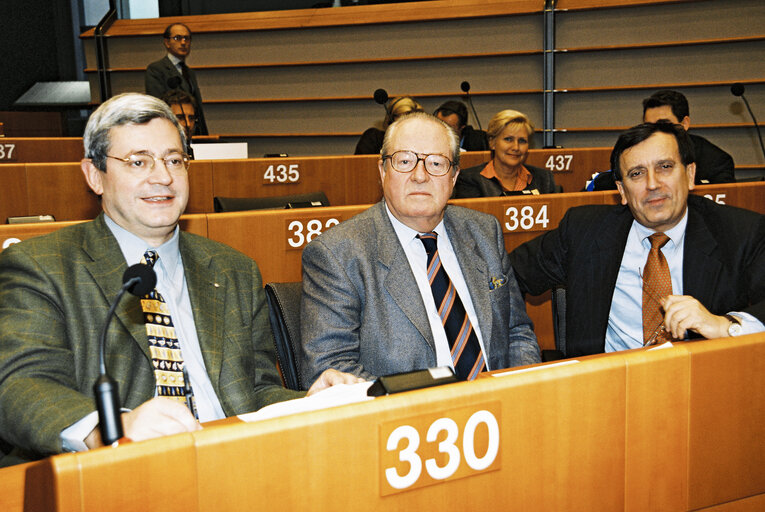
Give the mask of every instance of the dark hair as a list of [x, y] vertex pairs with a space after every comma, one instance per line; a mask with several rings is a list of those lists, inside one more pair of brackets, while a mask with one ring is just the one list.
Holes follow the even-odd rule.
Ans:
[[196, 112], [197, 109], [197, 103], [196, 99], [185, 91], [181, 89], [170, 89], [162, 95], [161, 99], [170, 106], [178, 104], [191, 104], [194, 108]]
[[463, 128], [467, 123], [468, 116], [467, 107], [461, 102], [452, 100], [444, 103], [435, 110], [434, 115], [443, 114], [441, 115], [448, 116], [454, 114], [458, 115], [458, 125]]
[[678, 122], [682, 122], [685, 117], [689, 115], [689, 107], [687, 99], [682, 93], [672, 90], [660, 90], [651, 95], [649, 98], [643, 100], [643, 115], [645, 118], [645, 114], [648, 109], [666, 106], [670, 106], [672, 113], [676, 117]]
[[665, 121], [661, 121], [656, 123], [644, 123], [633, 127], [622, 133], [615, 144], [610, 157], [611, 167], [615, 181], [622, 181], [622, 177], [620, 165], [620, 158], [623, 152], [632, 147], [646, 140], [655, 133], [659, 132], [673, 135], [676, 139], [681, 160], [684, 166], [686, 166], [696, 161], [692, 142], [686, 131], [683, 129], [682, 125], [670, 123]]
[[163, 34], [163, 38], [167, 39], [171, 37], [171, 31], [172, 27], [177, 26], [183, 26], [191, 35], [191, 32], [188, 26], [183, 23], [173, 23], [169, 25], [168, 25], [165, 30]]

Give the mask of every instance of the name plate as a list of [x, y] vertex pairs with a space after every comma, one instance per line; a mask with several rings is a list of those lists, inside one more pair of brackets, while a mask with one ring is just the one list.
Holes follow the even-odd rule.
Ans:
[[468, 477], [501, 468], [500, 438], [501, 406], [498, 400], [383, 423], [380, 427], [380, 495], [384, 496], [460, 478]]
[[324, 231], [329, 228], [338, 224], [342, 219], [337, 216], [321, 216], [313, 214], [309, 217], [288, 219], [285, 220], [286, 238], [286, 246], [287, 250], [294, 250], [301, 249]]
[[549, 223], [549, 218], [548, 213], [549, 207], [549, 203], [535, 203], [528, 205], [521, 205], [516, 203], [503, 205], [504, 215], [502, 222], [504, 232], [529, 231], [546, 231]]

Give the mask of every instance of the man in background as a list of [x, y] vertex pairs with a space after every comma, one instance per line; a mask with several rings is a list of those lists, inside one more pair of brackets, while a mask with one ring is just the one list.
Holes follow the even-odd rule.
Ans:
[[197, 83], [195, 72], [187, 66], [186, 60], [191, 50], [191, 32], [187, 26], [180, 23], [168, 25], [163, 34], [163, 41], [167, 53], [165, 57], [152, 63], [147, 67], [145, 75], [145, 85], [146, 93], [159, 98], [172, 89], [180, 89], [193, 96], [196, 102], [196, 110], [197, 120], [194, 135], [209, 135], [203, 111], [203, 104], [201, 92]]
[[486, 131], [478, 130], [467, 124], [468, 116], [467, 108], [462, 102], [456, 101], [447, 101], [440, 106], [434, 113], [435, 116], [443, 121], [453, 129], [457, 133], [460, 143], [460, 148], [464, 151], [484, 151], [489, 150], [489, 146]]

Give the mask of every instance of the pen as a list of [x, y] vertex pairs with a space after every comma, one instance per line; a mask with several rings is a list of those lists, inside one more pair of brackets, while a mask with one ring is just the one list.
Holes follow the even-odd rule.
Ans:
[[195, 419], [199, 420], [194, 400], [193, 392], [191, 386], [189, 377], [185, 364], [182, 369], [184, 381], [184, 393], [187, 407], [195, 418]]

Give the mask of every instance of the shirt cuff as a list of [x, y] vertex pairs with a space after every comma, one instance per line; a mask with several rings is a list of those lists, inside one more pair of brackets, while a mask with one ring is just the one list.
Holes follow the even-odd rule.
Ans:
[[98, 424], [98, 412], [94, 411], [87, 415], [80, 420], [68, 427], [61, 432], [62, 445], [65, 452], [87, 451], [88, 448], [83, 441]]
[[741, 334], [751, 334], [759, 332], [765, 331], [765, 324], [751, 314], [743, 312], [729, 312], [728, 314], [732, 315], [741, 320], [742, 331]]

